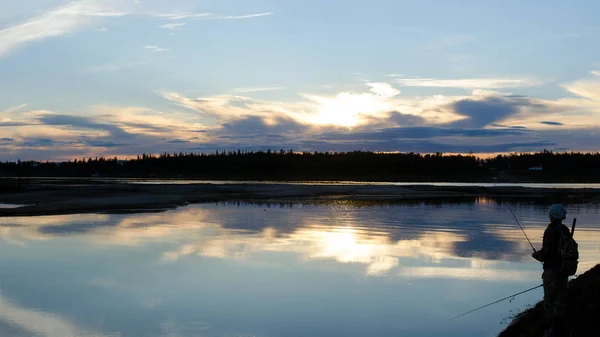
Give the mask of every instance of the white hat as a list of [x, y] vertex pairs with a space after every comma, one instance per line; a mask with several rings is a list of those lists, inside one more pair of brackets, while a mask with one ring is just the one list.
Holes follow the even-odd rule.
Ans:
[[566, 216], [567, 212], [564, 206], [560, 204], [553, 204], [550, 208], [549, 212], [549, 216], [554, 219], [561, 220], [567, 219], [566, 218]]

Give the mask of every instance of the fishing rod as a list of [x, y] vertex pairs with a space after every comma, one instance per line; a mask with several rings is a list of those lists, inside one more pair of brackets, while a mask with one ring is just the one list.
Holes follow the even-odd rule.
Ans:
[[508, 208], [525, 236], [534, 252], [536, 252], [536, 250], [523, 228], [518, 219], [512, 210], [509, 204], [507, 204]]
[[[501, 299], [485, 305], [469, 311], [454, 317], [451, 320], [458, 318], [479, 310], [509, 299], [536, 289], [543, 287], [543, 284], [538, 286], [531, 288], [510, 296]], [[519, 222], [516, 216], [508, 204], [507, 205], [510, 211], [529, 242], [535, 253], [536, 250], [527, 236], [523, 228]], [[574, 217], [571, 229], [571, 236], [573, 236], [575, 230], [577, 219]]]
[[454, 317], [450, 320], [453, 320], [479, 310], [506, 300], [517, 296], [542, 287], [543, 287], [543, 283], [542, 285], [537, 286], [518, 293], [501, 299], [485, 305], [469, 311]]
[[[543, 287], [543, 283], [542, 285], [537, 286], [518, 293], [501, 299], [485, 305], [469, 311], [454, 317], [451, 319], [453, 320], [460, 317], [487, 307], [498, 303], [514, 297], [542, 287]], [[507, 204], [509, 210], [518, 224], [529, 243], [534, 252], [536, 252], [536, 250], [523, 228], [518, 219], [512, 210], [509, 204]]]

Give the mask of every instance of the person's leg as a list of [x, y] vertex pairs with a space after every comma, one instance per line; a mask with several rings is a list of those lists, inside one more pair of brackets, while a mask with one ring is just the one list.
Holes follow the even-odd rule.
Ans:
[[568, 283], [568, 277], [564, 275], [557, 275], [556, 284], [556, 297], [554, 301], [554, 315], [555, 325], [560, 333], [560, 336], [568, 336], [569, 329], [567, 319], [567, 301], [568, 295], [567, 291]]
[[552, 327], [554, 323], [555, 303], [558, 291], [557, 280], [555, 273], [550, 270], [545, 270], [542, 276], [543, 280], [544, 298], [544, 304], [545, 316], [548, 327]]

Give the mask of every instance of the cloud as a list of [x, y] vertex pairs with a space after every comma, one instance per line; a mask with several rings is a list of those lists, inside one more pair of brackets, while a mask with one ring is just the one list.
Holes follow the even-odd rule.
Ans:
[[496, 122], [501, 121], [512, 115], [519, 113], [523, 107], [538, 108], [543, 108], [543, 104], [536, 103], [528, 97], [516, 96], [486, 96], [482, 98], [473, 98], [460, 100], [452, 104], [453, 111], [468, 118], [455, 122], [453, 125], [457, 126], [478, 128], [490, 125]]
[[28, 147], [40, 147], [58, 145], [66, 145], [70, 143], [62, 142], [57, 142], [52, 139], [46, 138], [40, 138], [36, 139], [32, 139], [25, 141], [18, 145]]
[[5, 54], [21, 45], [34, 41], [68, 34], [91, 24], [100, 18], [119, 17], [127, 15], [128, 13], [114, 9], [107, 1], [82, 0], [47, 12], [39, 16], [30, 19], [22, 23], [0, 30], [0, 56]]
[[[59, 114], [47, 113], [36, 118], [45, 126], [64, 127], [70, 130], [84, 129], [89, 130], [104, 131], [98, 135], [91, 136], [90, 131], [86, 131], [70, 142], [70, 144], [83, 144], [96, 147], [120, 147], [128, 145], [132, 143], [145, 143], [141, 146], [151, 146], [152, 143], [162, 142], [162, 136], [164, 133], [175, 134], [175, 128], [171, 128], [167, 125], [128, 121], [118, 121], [109, 119], [102, 121], [97, 117], [87, 117]], [[38, 139], [33, 142], [30, 142], [29, 146], [35, 146], [48, 145], [53, 139]]]
[[[22, 115], [26, 117], [18, 123], [20, 127], [0, 128], [0, 138], [12, 138], [14, 142], [4, 143], [0, 152], [0, 159], [6, 160], [47, 158], [57, 160], [69, 159], [73, 156], [129, 156], [141, 153], [168, 152], [191, 149], [201, 142], [205, 142], [219, 137], [215, 134], [207, 135], [210, 129], [196, 122], [187, 114], [174, 111], [168, 114], [139, 107], [126, 107], [92, 106], [87, 109], [90, 115], [84, 116], [61, 114], [44, 111], [27, 112]], [[205, 131], [200, 135], [195, 130]], [[182, 140], [171, 142], [167, 140]], [[183, 140], [190, 140], [184, 144]]]
[[184, 22], [176, 22], [178, 23], [173, 23], [165, 24], [158, 27], [161, 28], [162, 28], [170, 30], [176, 30], [186, 25], [186, 23]]
[[123, 126], [130, 128], [136, 129], [140, 129], [146, 131], [150, 131], [160, 133], [172, 132], [173, 130], [172, 128], [166, 125], [162, 125], [146, 123], [136, 122], [125, 122], [121, 121], [120, 124]]
[[515, 129], [473, 129], [451, 128], [429, 127], [401, 127], [397, 128], [390, 128], [382, 129], [370, 132], [331, 132], [315, 138], [318, 140], [326, 140], [330, 141], [347, 140], [384, 141], [403, 139], [426, 139], [444, 137], [488, 137], [517, 136], [524, 135], [526, 131]]
[[[569, 83], [564, 86], [574, 96], [552, 100], [504, 94], [490, 90], [474, 90], [468, 94], [407, 97], [390, 82], [364, 82], [362, 88], [334, 93], [298, 93], [298, 97], [286, 100], [262, 99], [239, 94], [192, 97], [176, 92], [158, 92], [173, 105], [165, 112], [139, 107], [113, 107], [91, 106], [83, 116], [37, 111], [22, 111], [24, 106], [12, 108], [0, 118], [0, 127], [0, 138], [14, 139], [3, 146], [0, 156], [14, 158], [22, 153], [44, 155], [41, 150], [80, 153], [122, 155], [193, 150], [236, 149], [264, 149], [274, 145], [297, 150], [341, 151], [364, 150], [376, 151], [473, 152], [533, 151], [547, 149], [597, 150], [594, 144], [600, 143], [600, 134], [592, 130], [589, 122], [597, 120], [600, 104], [593, 94], [597, 77]], [[234, 89], [240, 94], [280, 89], [266, 86]]]
[[92, 121], [90, 118], [80, 116], [76, 116], [60, 114], [47, 114], [41, 116], [38, 118], [43, 124], [50, 125], [61, 125], [77, 127], [90, 128], [96, 128], [100, 127], [103, 128], [107, 125]]
[[14, 121], [7, 121], [3, 122], [0, 122], [0, 127], [15, 127], [24, 126], [35, 125], [28, 122]]
[[[388, 83], [366, 83], [369, 91], [361, 93], [344, 92], [333, 96], [301, 95], [306, 101], [285, 104], [281, 102], [259, 100], [241, 96], [220, 96], [191, 99], [175, 93], [166, 93], [164, 97], [182, 106], [215, 117], [219, 120], [219, 127], [207, 133], [208, 140], [197, 144], [197, 150], [208, 150], [218, 148], [231, 150], [252, 148], [257, 149], [274, 142], [285, 148], [293, 148], [298, 150], [341, 151], [363, 150], [380, 151], [470, 152], [532, 150], [555, 145], [553, 141], [540, 140], [540, 135], [524, 128], [482, 129], [486, 125], [521, 112], [525, 109], [537, 109], [539, 104], [527, 97], [513, 96], [495, 96], [489, 92], [476, 92], [473, 96], [461, 97], [443, 97], [412, 99], [402, 99], [398, 97], [400, 92]], [[361, 122], [350, 129], [346, 128], [343, 118], [349, 118], [348, 114]], [[322, 123], [319, 117], [326, 113], [330, 113], [331, 123]], [[444, 117], [447, 123], [438, 123], [440, 116], [446, 115], [459, 117]]]
[[427, 121], [422, 117], [417, 115], [407, 114], [402, 113], [397, 111], [389, 111], [386, 118], [373, 118], [368, 121], [367, 128], [388, 128], [391, 126], [423, 126], [427, 124]]
[[527, 127], [523, 126], [516, 126], [500, 124], [496, 123], [491, 123], [493, 124], [489, 124], [489, 126], [499, 128], [505, 128], [521, 130], [528, 129]]
[[[98, 122], [86, 117], [58, 114], [45, 114], [37, 118], [41, 123], [48, 126], [68, 127], [72, 129], [86, 129], [103, 131], [107, 133], [96, 136], [91, 136], [85, 133], [62, 144], [75, 145], [82, 144], [95, 147], [116, 147], [125, 145], [128, 141], [132, 141], [136, 136], [126, 131], [121, 127], [115, 124]], [[53, 145], [54, 140], [50, 139], [37, 139], [36, 141], [24, 143], [24, 146], [29, 146], [33, 147]]]
[[357, 128], [369, 124], [381, 122], [391, 117], [391, 112], [397, 112], [401, 114], [398, 118], [412, 114], [414, 123], [420, 120], [430, 124], [441, 124], [448, 123], [467, 118], [455, 112], [451, 105], [466, 96], [447, 96], [437, 95], [420, 98], [400, 98], [400, 91], [387, 82], [367, 82], [368, 91], [359, 92], [341, 92], [330, 96], [303, 93], [299, 94], [300, 99], [286, 102], [255, 99], [251, 97], [235, 95], [221, 95], [210, 97], [190, 98], [175, 92], [162, 92], [164, 98], [178, 105], [218, 119], [222, 121], [227, 121], [248, 116], [258, 116], [268, 119], [279, 117], [290, 118], [300, 123], [317, 127], [322, 126], [336, 126]]
[[559, 122], [547, 121], [543, 121], [539, 123], [552, 126], [563, 126], [564, 124]]
[[273, 12], [266, 12], [264, 13], [260, 13], [247, 15], [235, 16], [227, 16], [223, 17], [224, 19], [231, 20], [235, 20], [244, 19], [253, 18], [257, 17], [270, 16], [274, 14]]
[[557, 145], [557, 142], [547, 141], [506, 142], [506, 140], [500, 140], [496, 143], [488, 144], [479, 144], [472, 139], [471, 141], [463, 140], [462, 142], [452, 143], [447, 142], [442, 139], [438, 141], [420, 140], [400, 140], [370, 141], [367, 139], [358, 139], [353, 142], [334, 143], [330, 142], [308, 141], [298, 143], [298, 146], [307, 151], [332, 151], [330, 149], [335, 146], [336, 151], [353, 151], [357, 150], [381, 152], [407, 152], [430, 153], [438, 152], [451, 153], [502, 153], [519, 151], [524, 152], [538, 151], [545, 148], [551, 148]]
[[365, 123], [369, 119], [387, 117], [389, 112], [397, 109], [395, 98], [401, 92], [387, 83], [372, 82], [365, 85], [370, 89], [366, 92], [361, 93], [343, 92], [332, 97], [309, 94], [300, 94], [301, 100], [294, 102], [281, 102], [255, 99], [250, 97], [234, 95], [223, 95], [193, 99], [174, 92], [163, 92], [163, 97], [183, 107], [201, 112], [218, 118], [227, 121], [248, 116], [259, 116], [269, 119], [279, 117], [290, 118], [302, 124], [316, 125], [355, 126]]
[[249, 87], [247, 88], [238, 88], [234, 89], [234, 92], [245, 93], [259, 92], [268, 91], [273, 91], [282, 90], [286, 88], [284, 87]]
[[337, 151], [352, 151], [357, 150], [376, 151], [426, 152], [424, 153], [439, 152], [464, 153], [468, 152], [485, 153], [520, 151], [534, 151], [558, 145], [556, 143], [545, 139], [557, 139], [551, 134], [543, 134], [533, 130], [519, 129], [469, 129], [445, 127], [398, 127], [394, 128], [387, 128], [371, 131], [356, 132], [339, 130], [314, 133], [302, 139], [289, 138], [287, 142], [295, 142], [300, 149], [314, 151], [327, 151], [333, 148]]
[[167, 143], [176, 144], [181, 144], [190, 143], [190, 141], [188, 140], [176, 139], [172, 139], [174, 140], [167, 140]]
[[[115, 0], [79, 0], [64, 6], [56, 8], [22, 22], [0, 30], [0, 57], [20, 46], [31, 42], [70, 34], [89, 27], [103, 19], [121, 17], [129, 15], [151, 16], [171, 20], [178, 20], [211, 17], [212, 13], [203, 13], [181, 12], [177, 13], [143, 12], [139, 10], [139, 6], [134, 6], [135, 3]], [[273, 12], [268, 12], [247, 15], [214, 17], [218, 19], [237, 20], [273, 15]], [[159, 26], [162, 28], [174, 30], [184, 25], [186, 23], [175, 23]], [[96, 30], [102, 32], [108, 31], [104, 26]]]
[[116, 143], [112, 141], [94, 140], [82, 140], [81, 143], [87, 146], [93, 147], [106, 148], [110, 148], [123, 147], [129, 145], [128, 143]]
[[249, 116], [244, 118], [234, 120], [223, 124], [220, 133], [225, 135], [252, 134], [258, 136], [270, 134], [283, 134], [300, 132], [310, 128], [307, 126], [299, 123], [293, 119], [280, 117], [269, 121], [257, 116]]
[[34, 125], [31, 121], [26, 119], [26, 112], [25, 114], [21, 111], [30, 104], [27, 103], [16, 106], [10, 107], [0, 112], [0, 128], [7, 127], [5, 128], [12, 127], [20, 127]]
[[372, 82], [366, 84], [370, 87], [370, 91], [378, 96], [385, 97], [393, 97], [399, 95], [401, 92], [388, 83], [378, 82]]
[[3, 111], [0, 111], [0, 115], [5, 114], [9, 114], [15, 112], [24, 108], [28, 106], [29, 104], [30, 103], [25, 103], [17, 106], [11, 107]]
[[412, 87], [438, 87], [451, 88], [474, 89], [512, 88], [536, 86], [542, 84], [542, 82], [528, 79], [513, 79], [491, 78], [452, 79], [419, 78], [404, 78], [402, 79], [397, 79], [396, 82], [403, 86]]
[[173, 20], [191, 19], [196, 18], [200, 18], [207, 17], [213, 15], [210, 13], [149, 13], [148, 15], [152, 16], [153, 17], [163, 18]]
[[560, 85], [571, 96], [555, 99], [539, 99], [535, 100], [545, 107], [537, 113], [522, 113], [515, 115], [507, 120], [506, 123], [524, 125], [532, 127], [540, 126], [540, 120], [547, 120], [560, 123], [571, 128], [588, 128], [600, 124], [600, 78], [594, 76]]
[[[238, 123], [231, 123], [233, 127], [223, 127], [222, 129], [210, 131], [209, 136], [217, 134], [218, 138], [196, 144], [194, 149], [202, 151], [249, 149], [257, 150], [270, 148], [275, 143], [278, 148], [291, 148], [298, 151], [353, 151], [357, 150], [393, 152], [397, 151], [406, 152], [487, 153], [522, 151], [537, 151], [544, 148], [551, 149], [559, 146], [555, 139], [562, 139], [557, 134], [524, 129], [471, 129], [424, 127], [415, 127], [393, 128], [359, 132], [332, 128], [317, 129], [304, 125], [294, 126], [294, 124], [270, 125], [258, 118], [246, 118]], [[600, 139], [600, 135], [590, 136], [585, 141], [589, 142], [591, 138]]]
[[[80, 0], [61, 7], [56, 8], [24, 22], [0, 30], [0, 56], [4, 55], [22, 45], [35, 41], [66, 35], [86, 28], [103, 19], [121, 17], [135, 14], [163, 18], [171, 20], [177, 20], [199, 18], [211, 16], [211, 13], [169, 13], [141, 12], [132, 8], [128, 10], [121, 10], [127, 6], [125, 2], [110, 0]], [[232, 16], [220, 17], [224, 19], [243, 19], [270, 15], [274, 14], [270, 12], [238, 16]], [[164, 29], [175, 29], [182, 26], [182, 23], [161, 25]], [[98, 31], [105, 32], [107, 28], [99, 28]]]
[[388, 83], [378, 82], [365, 83], [370, 88], [368, 93], [360, 93], [342, 92], [333, 97], [326, 97], [309, 94], [302, 94], [301, 96], [311, 102], [313, 113], [301, 117], [308, 123], [318, 125], [336, 125], [340, 126], [351, 127], [359, 125], [370, 119], [377, 119], [386, 117], [389, 111], [397, 109], [395, 97], [401, 93]]
[[144, 46], [143, 49], [153, 50], [151, 51], [155, 52], [166, 52], [171, 50], [152, 45], [148, 45], [150, 46]]
[[571, 83], [565, 84], [562, 87], [569, 92], [577, 96], [593, 101], [588, 103], [596, 104], [596, 106], [600, 108], [600, 80], [596, 78], [592, 78], [594, 79], [576, 81]]

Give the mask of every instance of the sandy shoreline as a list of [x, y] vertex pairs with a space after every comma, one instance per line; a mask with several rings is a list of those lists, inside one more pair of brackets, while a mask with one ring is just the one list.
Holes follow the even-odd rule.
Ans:
[[600, 201], [600, 189], [562, 188], [490, 187], [464, 187], [416, 185], [412, 186], [340, 185], [239, 184], [193, 184], [189, 185], [169, 184], [154, 184], [150, 185], [115, 183], [92, 183], [77, 181], [31, 182], [17, 191], [3, 191], [0, 195], [0, 203], [29, 205], [17, 208], [0, 209], [0, 216], [22, 216], [53, 215], [83, 213], [126, 213], [163, 211], [190, 204], [199, 203], [238, 200], [256, 202], [319, 202], [335, 200], [364, 201], [407, 202], [422, 200], [438, 200], [457, 201], [466, 198], [487, 197], [501, 199], [518, 199], [522, 201], [540, 201], [581, 202]]

